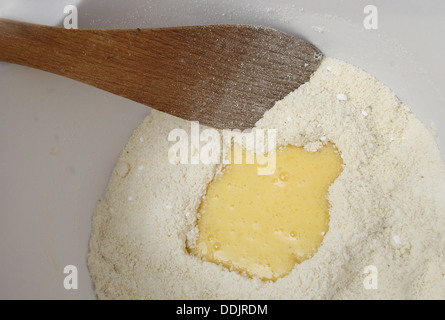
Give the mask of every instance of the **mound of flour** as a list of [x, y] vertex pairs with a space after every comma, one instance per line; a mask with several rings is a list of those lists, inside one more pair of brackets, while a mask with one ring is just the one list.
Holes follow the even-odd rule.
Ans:
[[325, 58], [310, 81], [277, 103], [256, 125], [260, 128], [277, 128], [278, 145], [290, 144], [316, 150], [329, 141], [334, 142], [343, 156], [344, 170], [330, 188], [328, 198], [331, 206], [329, 229], [317, 253], [311, 258], [296, 266], [288, 275], [273, 282], [265, 282], [242, 275], [210, 262], [205, 262], [186, 251], [186, 245], [196, 237], [197, 209], [209, 183], [221, 167], [213, 165], [173, 165], [168, 160], [168, 151], [171, 145], [167, 138], [170, 131], [178, 127], [190, 132], [190, 122], [154, 110], [136, 130], [122, 153], [113, 172], [105, 195], [98, 204], [94, 215], [88, 264], [98, 298], [105, 299], [390, 299], [445, 299], [445, 167], [433, 136], [387, 87], [362, 70], [335, 59]]

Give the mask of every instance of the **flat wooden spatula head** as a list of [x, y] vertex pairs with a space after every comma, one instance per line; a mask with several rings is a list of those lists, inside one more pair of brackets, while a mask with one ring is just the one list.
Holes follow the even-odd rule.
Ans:
[[218, 128], [241, 129], [250, 128], [278, 101], [307, 81], [318, 67], [322, 57], [321, 52], [311, 44], [294, 36], [268, 28], [236, 25], [210, 26], [175, 29], [171, 29], [168, 42], [171, 43], [184, 37], [188, 39], [181, 52], [177, 52], [178, 58], [175, 71], [182, 75], [182, 85], [176, 86], [176, 80], [172, 81], [165, 95], [160, 95], [153, 107], [160, 105], [169, 113]]

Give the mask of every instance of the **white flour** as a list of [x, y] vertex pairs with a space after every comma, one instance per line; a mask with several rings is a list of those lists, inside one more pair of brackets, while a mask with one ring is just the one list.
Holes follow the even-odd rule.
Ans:
[[[136, 131], [123, 151], [114, 170], [105, 196], [99, 203], [94, 215], [88, 263], [98, 298], [121, 299], [386, 299], [445, 298], [445, 166], [432, 135], [387, 87], [356, 67], [334, 59], [326, 58], [309, 82], [277, 103], [256, 125], [261, 128], [277, 128], [278, 145], [294, 144], [314, 151], [329, 141], [334, 142], [343, 155], [344, 170], [329, 190], [330, 212], [330, 227], [315, 257], [300, 263], [286, 276], [274, 282], [264, 282], [236, 273], [187, 253], [185, 244], [196, 236], [196, 212], [208, 184], [219, 169], [214, 165], [172, 165], [168, 160], [168, 133], [175, 128], [190, 130], [190, 122], [153, 110]], [[373, 275], [372, 287], [368, 286], [369, 275]]]

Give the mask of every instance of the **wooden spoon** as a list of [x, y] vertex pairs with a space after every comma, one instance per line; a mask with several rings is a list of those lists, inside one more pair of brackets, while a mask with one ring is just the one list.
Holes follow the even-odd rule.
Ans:
[[149, 29], [107, 30], [79, 30], [45, 26], [0, 19], [0, 60], [35, 68], [77, 80], [170, 114], [217, 128], [238, 129], [251, 128], [273, 104], [309, 80], [321, 61], [322, 54], [315, 46], [294, 36], [268, 28], [242, 25], [219, 25]]

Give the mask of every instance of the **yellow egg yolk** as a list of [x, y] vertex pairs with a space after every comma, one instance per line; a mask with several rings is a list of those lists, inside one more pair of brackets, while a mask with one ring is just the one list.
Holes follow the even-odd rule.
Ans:
[[[297, 264], [315, 255], [329, 227], [329, 204], [327, 197], [329, 187], [342, 172], [342, 160], [340, 154], [332, 144], [328, 144], [315, 152], [306, 151], [303, 147], [288, 146], [276, 149], [276, 171], [270, 175], [257, 175], [258, 164], [229, 164], [224, 167], [221, 174], [216, 176], [210, 184], [199, 208], [199, 217], [198, 224], [199, 234], [195, 247], [189, 248], [190, 252], [208, 261], [225, 266], [229, 269], [243, 273], [251, 277], [257, 277], [263, 280], [275, 280], [288, 274]], [[242, 149], [243, 159], [250, 152]], [[238, 145], [233, 145], [232, 154], [235, 148], [242, 148]]]

